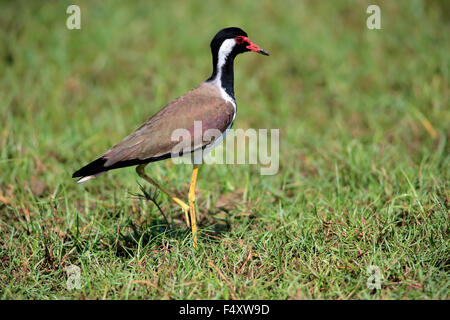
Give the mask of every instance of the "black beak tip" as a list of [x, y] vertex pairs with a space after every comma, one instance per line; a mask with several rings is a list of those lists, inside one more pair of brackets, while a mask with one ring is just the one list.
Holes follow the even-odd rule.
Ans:
[[261, 54], [263, 55], [268, 56], [269, 56], [269, 53], [262, 49], [259, 49], [261, 50], [257, 52]]

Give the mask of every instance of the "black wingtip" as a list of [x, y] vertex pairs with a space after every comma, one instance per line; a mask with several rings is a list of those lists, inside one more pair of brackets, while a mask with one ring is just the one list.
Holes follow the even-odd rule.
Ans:
[[78, 170], [72, 174], [72, 178], [82, 177], [87, 176], [94, 175], [102, 172], [106, 170], [104, 166], [107, 160], [103, 158], [99, 158]]

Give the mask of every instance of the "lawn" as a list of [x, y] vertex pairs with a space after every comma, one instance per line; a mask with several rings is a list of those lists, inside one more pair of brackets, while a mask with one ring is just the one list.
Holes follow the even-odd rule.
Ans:
[[[0, 299], [449, 299], [450, 116], [449, 99], [450, 42], [449, 1], [182, 1], [0, 1]], [[234, 128], [280, 129], [279, 170], [275, 175], [260, 175], [260, 165], [202, 165], [197, 186], [199, 249], [192, 249], [190, 232], [184, 223], [182, 211], [163, 194], [157, 195], [136, 174], [133, 167], [113, 171], [79, 186], [70, 175], [126, 136], [168, 102], [204, 81], [211, 73], [209, 42], [218, 30], [228, 26], [242, 27], [253, 41], [271, 53], [270, 58], [250, 53], [237, 57], [235, 65], [235, 91], [238, 107]], [[166, 161], [148, 165], [148, 174], [187, 201], [191, 167]], [[66, 29], [66, 6], [75, 3], [81, 7], [81, 30]], [[367, 5], [377, 3], [381, 9], [381, 30], [370, 30], [366, 27]], [[66, 267], [80, 267], [80, 288], [68, 289]], [[381, 289], [368, 288], [371, 265], [380, 271]], [[139, 184], [154, 198], [144, 198]]]

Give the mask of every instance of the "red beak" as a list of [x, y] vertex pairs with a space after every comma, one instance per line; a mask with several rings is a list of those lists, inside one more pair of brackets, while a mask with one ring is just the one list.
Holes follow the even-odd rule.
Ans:
[[269, 56], [269, 53], [264, 50], [257, 45], [251, 42], [247, 37], [243, 37], [246, 42], [250, 44], [246, 47], [246, 48], [254, 52], [256, 52], [264, 55]]

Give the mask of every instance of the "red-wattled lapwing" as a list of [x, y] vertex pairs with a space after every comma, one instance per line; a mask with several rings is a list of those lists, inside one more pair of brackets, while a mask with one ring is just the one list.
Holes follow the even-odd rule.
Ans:
[[[109, 170], [124, 167], [137, 165], [136, 170], [139, 176], [155, 186], [166, 194], [181, 207], [185, 215], [187, 225], [192, 227], [193, 245], [196, 248], [197, 234], [195, 200], [195, 187], [199, 165], [194, 162], [192, 177], [188, 197], [189, 205], [173, 195], [145, 173], [145, 167], [148, 163], [188, 154], [192, 154], [198, 150], [211, 149], [221, 141], [233, 123], [236, 113], [236, 104], [234, 94], [234, 77], [233, 66], [235, 57], [239, 54], [250, 51], [268, 55], [268, 53], [249, 40], [246, 33], [239, 28], [231, 27], [219, 31], [213, 39], [210, 45], [213, 59], [213, 71], [211, 76], [197, 87], [171, 102], [154, 115], [135, 131], [94, 161], [75, 172], [72, 177], [81, 177], [77, 183], [82, 183], [96, 177]], [[177, 129], [186, 129], [191, 135], [200, 133], [194, 131], [194, 121], [201, 121], [202, 127], [201, 134], [210, 129], [220, 130], [221, 135], [207, 141], [202, 137], [193, 137], [181, 152], [174, 153], [173, 148], [180, 143], [171, 139], [172, 133]]]

